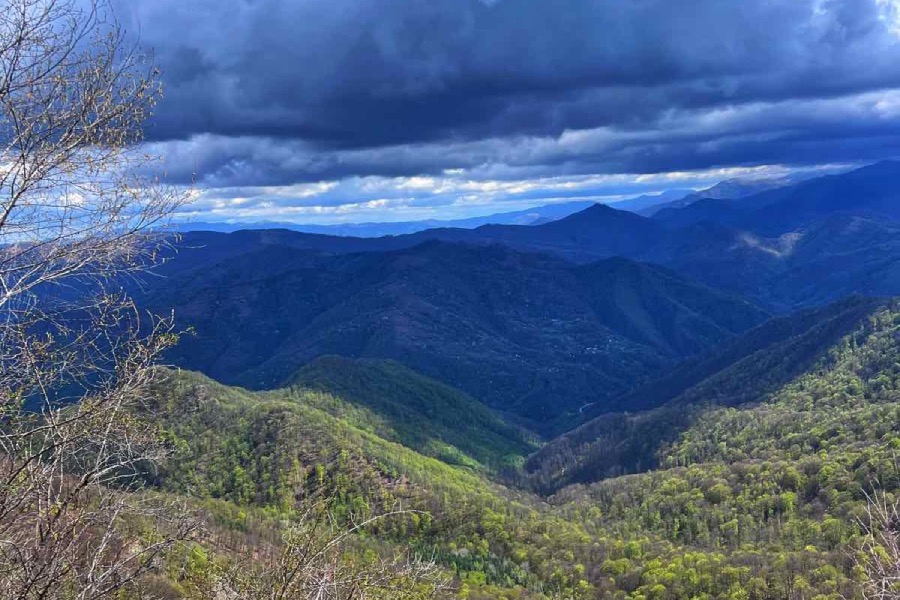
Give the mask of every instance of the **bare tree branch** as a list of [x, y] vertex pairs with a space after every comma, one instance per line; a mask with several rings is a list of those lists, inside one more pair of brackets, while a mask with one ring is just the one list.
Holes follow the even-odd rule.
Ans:
[[863, 584], [863, 595], [866, 600], [900, 600], [900, 503], [892, 501], [885, 492], [876, 492], [867, 498], [867, 507], [865, 516], [860, 522], [864, 535], [861, 551], [855, 558], [856, 564], [866, 576], [866, 580]]
[[[128, 278], [153, 266], [167, 240], [158, 232], [185, 196], [134, 175], [149, 158], [139, 151], [143, 124], [160, 95], [157, 74], [141, 54], [125, 46], [123, 33], [103, 1], [49, 0], [0, 0], [0, 586], [6, 598], [98, 598], [112, 596], [151, 569], [169, 547], [197, 527], [196, 519], [167, 503], [138, 492], [147, 467], [167, 454], [153, 423], [136, 417], [158, 375], [155, 364], [176, 339], [171, 320], [142, 314], [127, 295]], [[146, 522], [163, 534], [145, 539], [127, 534], [129, 523]]]

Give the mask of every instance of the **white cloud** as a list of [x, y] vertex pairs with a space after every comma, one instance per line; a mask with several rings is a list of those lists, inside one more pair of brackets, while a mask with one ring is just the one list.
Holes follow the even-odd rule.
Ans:
[[822, 165], [798, 168], [778, 164], [746, 167], [734, 167], [637, 175], [625, 174], [561, 176], [519, 180], [478, 180], [468, 178], [464, 171], [452, 177], [405, 178], [369, 177], [302, 185], [228, 188], [195, 191], [196, 199], [180, 216], [185, 218], [228, 221], [269, 220], [324, 224], [369, 221], [397, 221], [431, 219], [451, 219], [531, 208], [536, 206], [583, 200], [610, 203], [645, 193], [652, 193], [674, 188], [704, 188], [724, 179], [738, 178], [779, 177], [798, 172], [828, 172], [845, 168], [850, 165]]
[[886, 24], [888, 28], [895, 36], [900, 37], [900, 0], [875, 0], [879, 11], [879, 18]]

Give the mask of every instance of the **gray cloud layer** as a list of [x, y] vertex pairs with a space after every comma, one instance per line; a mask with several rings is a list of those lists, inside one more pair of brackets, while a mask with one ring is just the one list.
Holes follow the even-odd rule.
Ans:
[[792, 165], [869, 160], [900, 154], [900, 17], [897, 0], [489, 0], [121, 0], [118, 12], [128, 28], [153, 50], [164, 71], [167, 95], [147, 135], [166, 156], [169, 176], [182, 182], [195, 174], [210, 187], [274, 185], [336, 180], [356, 176], [410, 177], [463, 169], [469, 178], [516, 179], [600, 173], [650, 173], [726, 166], [782, 163]]

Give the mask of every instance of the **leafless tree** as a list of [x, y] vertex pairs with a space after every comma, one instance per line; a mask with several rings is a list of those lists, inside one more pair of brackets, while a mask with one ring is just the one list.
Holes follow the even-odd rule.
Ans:
[[351, 524], [338, 523], [329, 507], [334, 498], [315, 500], [299, 513], [301, 517], [283, 527], [281, 544], [269, 549], [260, 549], [262, 554], [249, 561], [238, 561], [223, 579], [223, 596], [233, 595], [244, 600], [424, 600], [437, 597], [448, 589], [449, 580], [432, 559], [406, 555], [387, 558], [372, 556], [365, 558], [360, 553], [350, 552], [354, 536], [383, 520], [408, 517], [413, 512], [400, 508], [364, 517], [350, 518]]
[[171, 321], [142, 315], [128, 295], [128, 278], [155, 264], [165, 239], [157, 232], [185, 197], [137, 174], [150, 158], [140, 152], [142, 125], [159, 97], [157, 74], [137, 51], [131, 50], [110, 11], [97, 0], [0, 0], [0, 586], [4, 598], [101, 598], [125, 587], [146, 571], [174, 540], [185, 536], [194, 524], [149, 494], [136, 494], [142, 471], [163, 455], [154, 426], [133, 416], [157, 374], [154, 365], [162, 352], [175, 341]]
[[877, 492], [868, 497], [866, 513], [861, 523], [864, 533], [863, 546], [856, 558], [857, 564], [866, 575], [866, 580], [863, 584], [863, 595], [866, 600], [900, 600], [900, 503], [891, 500], [886, 493]]

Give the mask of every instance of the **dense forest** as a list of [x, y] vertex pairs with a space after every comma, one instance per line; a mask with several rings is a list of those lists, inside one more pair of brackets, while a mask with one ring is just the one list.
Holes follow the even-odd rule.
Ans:
[[297, 232], [244, 232], [227, 236], [225, 257], [219, 244], [187, 235], [177, 256], [159, 270], [163, 277], [150, 281], [141, 304], [159, 312], [175, 308], [179, 324], [197, 334], [184, 337], [168, 359], [179, 366], [203, 372], [220, 381], [255, 389], [270, 389], [288, 384], [296, 371], [322, 355], [392, 359], [469, 394], [494, 408], [528, 419], [535, 428], [576, 413], [580, 405], [627, 391], [634, 383], [767, 320], [769, 313], [743, 298], [690, 281], [664, 268], [613, 257], [586, 265], [574, 265], [553, 256], [517, 251], [501, 245], [477, 246], [428, 241], [410, 248], [380, 252], [311, 252], [291, 246], [304, 240]]
[[[465, 417], [486, 410], [475, 401], [395, 365], [327, 358], [302, 371], [292, 387], [269, 392], [252, 392], [220, 385], [197, 374], [171, 372], [158, 392], [159, 405], [146, 407], [158, 418], [177, 454], [149, 482], [166, 494], [189, 494], [199, 508], [214, 515], [215, 536], [229, 543], [197, 544], [204, 561], [168, 581], [176, 597], [193, 597], [223, 566], [296, 515], [295, 507], [327, 497], [335, 518], [346, 521], [401, 505], [420, 512], [375, 523], [357, 541], [360, 561], [367, 553], [408, 551], [432, 557], [453, 584], [445, 593], [465, 598], [856, 598], [866, 574], [859, 559], [868, 497], [900, 491], [900, 388], [900, 303], [857, 300], [816, 313], [821, 321], [807, 331], [772, 343], [752, 360], [734, 361], [727, 370], [750, 369], [739, 401], [722, 393], [715, 372], [663, 407], [622, 417], [630, 421], [664, 421], [648, 430], [642, 425], [617, 426], [620, 444], [641, 445], [648, 462], [634, 466], [631, 451], [621, 453], [627, 462], [548, 493], [543, 479], [518, 468], [534, 446], [520, 431], [485, 421], [485, 435], [459, 436]], [[764, 381], [752, 375], [766, 353], [778, 363], [801, 346], [810, 357], [802, 367]], [[564, 465], [569, 458], [553, 453], [584, 451], [570, 444], [558, 451], [552, 443], [541, 451], [542, 463]], [[435, 405], [449, 407], [440, 420], [426, 418]], [[386, 373], [401, 370], [397, 384], [387, 384]], [[751, 331], [739, 343], [752, 344], [760, 332]], [[851, 313], [835, 332], [833, 319]], [[635, 473], [608, 477], [605, 472]]]

